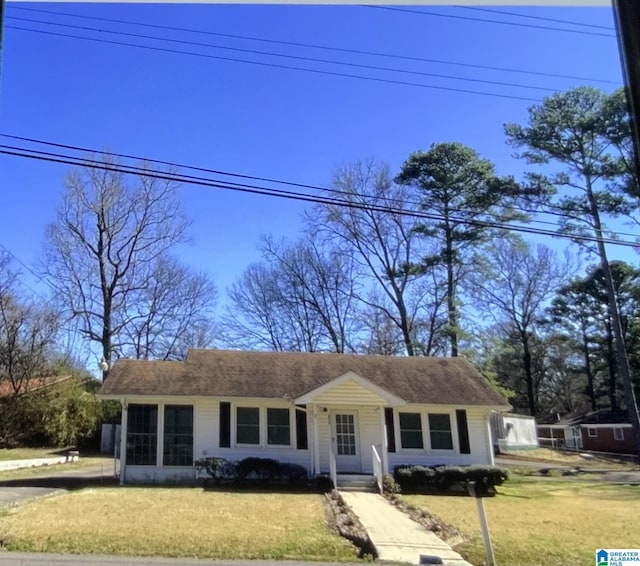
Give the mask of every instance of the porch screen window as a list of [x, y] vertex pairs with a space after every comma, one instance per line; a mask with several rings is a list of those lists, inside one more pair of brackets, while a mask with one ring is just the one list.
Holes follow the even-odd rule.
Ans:
[[164, 413], [164, 445], [163, 464], [166, 466], [193, 466], [193, 407], [184, 405], [166, 405]]
[[421, 421], [421, 417], [420, 413], [399, 413], [400, 435], [402, 448], [407, 449], [421, 449], [424, 447]]
[[431, 449], [452, 450], [453, 446], [451, 426], [450, 416], [447, 414], [428, 414], [431, 444]]
[[267, 443], [270, 445], [290, 445], [290, 413], [289, 409], [273, 408], [267, 408]]
[[236, 413], [236, 442], [239, 444], [260, 444], [259, 421], [259, 408], [238, 407]]
[[152, 466], [156, 466], [157, 442], [157, 418], [158, 410], [157, 405], [151, 405], [129, 404], [127, 411], [127, 438], [126, 461], [127, 465]]

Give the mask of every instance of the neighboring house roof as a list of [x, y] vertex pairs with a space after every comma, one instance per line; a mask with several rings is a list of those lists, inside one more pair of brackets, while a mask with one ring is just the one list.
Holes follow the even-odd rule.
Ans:
[[629, 417], [627, 411], [622, 410], [600, 409], [600, 410], [584, 413], [566, 415], [558, 420], [548, 420], [539, 422], [539, 425], [546, 426], [573, 426], [603, 424], [625, 424], [630, 423]]
[[283, 398], [297, 399], [350, 372], [367, 380], [376, 387], [408, 403], [422, 403], [488, 406], [508, 408], [508, 403], [465, 358], [369, 356], [344, 354], [203, 350], [190, 350], [184, 362], [170, 362], [120, 359], [113, 366], [99, 393], [100, 397], [114, 397], [143, 395]]
[[63, 376], [34, 377], [22, 382], [16, 394], [12, 384], [8, 381], [4, 381], [0, 382], [0, 398], [11, 396], [15, 394], [19, 395], [24, 393], [33, 392], [47, 388], [67, 381], [71, 379], [73, 375], [65, 375]]

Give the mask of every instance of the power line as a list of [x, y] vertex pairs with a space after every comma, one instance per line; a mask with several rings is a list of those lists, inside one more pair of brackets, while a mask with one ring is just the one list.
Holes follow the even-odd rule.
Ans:
[[[226, 182], [214, 179], [176, 174], [171, 174], [137, 166], [107, 164], [95, 160], [25, 148], [0, 145], [0, 154], [8, 155], [56, 163], [61, 163], [142, 176], [175, 182], [229, 190], [245, 193], [282, 198], [298, 201], [394, 214], [417, 218], [442, 221], [444, 217], [438, 214], [410, 210], [366, 203], [356, 203], [339, 199], [253, 185]], [[456, 218], [451, 220], [460, 224], [554, 237], [575, 241], [592, 242], [601, 241], [606, 244], [637, 248], [637, 243], [611, 238], [599, 238], [595, 236], [559, 234], [555, 231], [520, 225], [511, 225], [498, 222]], [[88, 153], [98, 153], [93, 150], [87, 149]], [[143, 157], [138, 160], [144, 161]]]
[[507, 15], [515, 17], [558, 23], [604, 30], [611, 31], [615, 31], [612, 26], [606, 26], [573, 21], [525, 14], [521, 14], [514, 12], [499, 10], [488, 8], [473, 6], [456, 6], [454, 7], [460, 9]]
[[479, 95], [530, 102], [541, 102], [540, 100], [527, 97], [480, 91], [475, 90], [424, 84], [405, 81], [330, 71], [248, 60], [163, 48], [97, 38], [93, 38], [14, 26], [5, 26], [6, 29], [10, 29], [53, 36], [96, 42], [106, 44], [117, 45], [182, 55], [187, 55], [211, 59], [289, 70], [301, 71], [318, 74], [378, 82], [383, 83], [461, 93]]
[[[128, 154], [109, 152], [109, 155], [123, 159], [141, 161], [171, 167], [236, 178], [254, 181], [264, 182], [345, 196], [354, 196], [352, 192], [345, 191], [324, 186], [307, 184], [285, 180], [250, 175], [194, 166], [156, 159], [142, 158]], [[48, 141], [29, 137], [0, 133], [1, 137], [79, 152], [88, 153], [95, 153], [95, 151], [84, 147]], [[529, 214], [541, 214], [577, 220], [581, 220], [581, 218], [569, 214], [562, 206], [545, 203], [545, 207], [552, 210], [538, 210], [521, 206], [510, 206], [512, 210]], [[392, 199], [388, 201], [411, 206], [420, 207], [422, 203], [411, 200]], [[556, 223], [536, 219], [536, 224], [542, 224], [556, 226]], [[616, 235], [636, 237], [637, 234], [616, 231]], [[202, 177], [190, 176], [184, 176], [193, 179], [202, 179]], [[231, 183], [238, 186], [252, 186], [235, 183]], [[49, 154], [58, 157], [61, 154]]]
[[538, 25], [487, 19], [447, 14], [421, 10], [384, 6], [364, 5], [363, 7], [402, 12], [419, 14], [425, 16], [430, 16], [448, 18], [460, 20], [474, 21], [511, 26], [562, 32], [586, 35], [615, 38], [615, 34], [604, 33], [570, 29], [566, 28], [558, 28], [547, 26]]
[[517, 68], [503, 67], [445, 60], [394, 54], [372, 51], [343, 48], [332, 46], [271, 39], [252, 36], [247, 36], [202, 30], [124, 20], [75, 14], [64, 12], [16, 6], [11, 6], [12, 10], [19, 10], [65, 16], [70, 17], [151, 28], [235, 39], [322, 50], [403, 60], [463, 67], [469, 68], [547, 77], [619, 85], [621, 81], [616, 81], [563, 74], [526, 70]]
[[85, 26], [79, 26], [68, 24], [8, 16], [7, 19], [57, 26], [101, 33], [106, 33], [142, 39], [162, 41], [192, 46], [205, 47], [230, 51], [261, 55], [313, 62], [345, 66], [379, 71], [401, 73], [413, 75], [495, 85], [530, 89], [554, 93], [556, 89], [539, 86], [464, 77], [434, 73], [409, 70], [348, 62], [323, 59], [295, 55], [270, 52], [190, 41], [125, 32], [93, 28]]

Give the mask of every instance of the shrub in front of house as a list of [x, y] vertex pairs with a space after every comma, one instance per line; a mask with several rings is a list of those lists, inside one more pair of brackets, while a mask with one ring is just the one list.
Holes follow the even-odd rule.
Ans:
[[508, 472], [504, 469], [488, 466], [447, 466], [443, 465], [429, 466], [400, 465], [395, 467], [393, 477], [404, 493], [444, 493], [451, 492], [468, 493], [468, 482], [475, 482], [476, 493], [480, 496], [494, 495], [496, 486], [502, 485], [508, 478]]
[[397, 494], [401, 493], [401, 489], [400, 485], [396, 482], [394, 478], [391, 474], [385, 473], [383, 476], [383, 492], [390, 494]]
[[217, 457], [207, 457], [194, 461], [194, 465], [197, 469], [199, 473], [204, 472], [219, 485], [224, 480], [233, 480], [237, 477], [236, 470], [236, 464], [227, 460], [228, 459]]

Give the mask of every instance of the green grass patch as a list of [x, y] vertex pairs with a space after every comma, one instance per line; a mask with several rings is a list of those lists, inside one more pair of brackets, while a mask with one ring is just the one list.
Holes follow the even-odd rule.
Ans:
[[254, 559], [352, 561], [357, 560], [357, 550], [350, 543], [329, 531], [326, 522], [322, 496], [317, 494], [225, 492], [204, 490], [200, 488], [126, 487], [89, 488], [11, 508], [0, 524], [0, 540], [4, 541], [6, 550], [34, 552], [108, 554], [140, 556], [195, 557], [218, 559]]
[[[633, 548], [639, 546], [635, 519], [640, 513], [640, 487], [613, 485], [597, 482], [576, 481], [554, 478], [534, 479], [520, 476], [497, 488], [499, 493], [496, 497], [483, 499], [485, 507], [497, 562], [511, 566], [538, 566], [542, 564], [561, 564], [565, 566], [583, 566], [594, 562], [596, 548]], [[471, 539], [456, 549], [470, 562], [477, 565], [484, 564], [485, 554], [475, 499], [463, 497], [433, 496], [405, 496], [408, 502], [429, 511], [446, 522], [455, 525]]]

